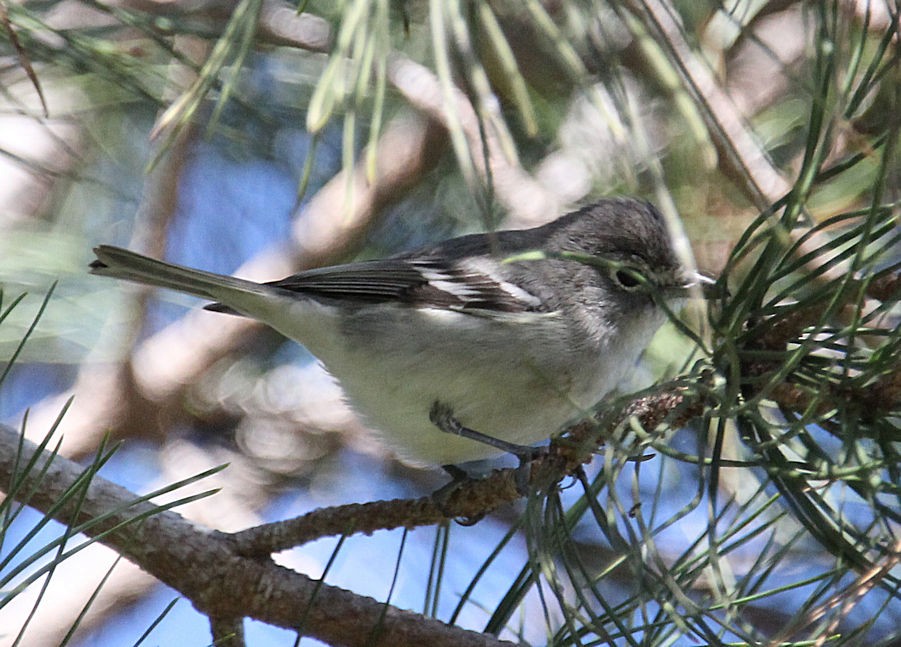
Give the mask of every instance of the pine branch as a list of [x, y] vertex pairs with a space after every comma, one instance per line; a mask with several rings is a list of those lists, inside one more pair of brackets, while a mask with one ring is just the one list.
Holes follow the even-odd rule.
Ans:
[[[511, 644], [486, 635], [457, 628], [419, 614], [391, 607], [375, 600], [312, 579], [275, 564], [270, 560], [242, 556], [230, 536], [192, 523], [172, 511], [161, 511], [150, 502], [135, 503], [135, 494], [100, 477], [94, 477], [76, 515], [71, 506], [59, 510], [54, 518], [69, 525], [105, 517], [85, 531], [190, 599], [194, 606], [215, 620], [218, 628], [225, 626], [220, 619], [248, 617], [304, 633], [333, 645], [420, 645], [477, 647]], [[27, 504], [41, 511], [48, 512], [84, 472], [82, 467], [59, 456], [51, 457], [7, 426], [0, 426], [0, 482], [10, 483], [18, 466], [27, 464], [37, 455], [38, 467], [24, 476], [22, 491], [34, 491]], [[372, 627], [380, 627], [376, 640], [372, 641]], [[145, 517], [141, 524], [132, 521]], [[234, 620], [225, 623], [234, 628]]]

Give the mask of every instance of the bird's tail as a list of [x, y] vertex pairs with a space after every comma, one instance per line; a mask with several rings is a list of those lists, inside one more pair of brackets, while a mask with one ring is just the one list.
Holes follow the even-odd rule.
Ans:
[[161, 261], [124, 249], [113, 246], [103, 245], [93, 248], [97, 259], [89, 265], [91, 273], [174, 290], [230, 305], [235, 303], [235, 296], [240, 301], [240, 295], [259, 295], [271, 292], [271, 288], [251, 281], [189, 268]]

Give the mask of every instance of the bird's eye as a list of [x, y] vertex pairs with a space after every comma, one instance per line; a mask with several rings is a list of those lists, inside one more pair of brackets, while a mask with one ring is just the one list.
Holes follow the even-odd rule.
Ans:
[[639, 287], [642, 283], [641, 275], [635, 268], [618, 268], [613, 274], [613, 278], [620, 286], [626, 290], [633, 290]]

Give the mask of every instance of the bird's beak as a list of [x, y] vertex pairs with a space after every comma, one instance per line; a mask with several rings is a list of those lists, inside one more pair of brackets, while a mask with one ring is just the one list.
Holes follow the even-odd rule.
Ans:
[[674, 298], [690, 298], [699, 296], [705, 299], [712, 299], [722, 296], [723, 291], [717, 284], [715, 279], [699, 272], [686, 272], [683, 276], [681, 283], [671, 288], [670, 296]]

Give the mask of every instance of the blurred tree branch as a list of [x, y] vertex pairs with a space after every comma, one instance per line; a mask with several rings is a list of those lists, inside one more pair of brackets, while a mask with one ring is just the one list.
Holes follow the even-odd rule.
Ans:
[[764, 209], [787, 193], [792, 186], [773, 165], [768, 156], [744, 122], [742, 116], [716, 80], [710, 69], [698, 58], [685, 39], [685, 32], [672, 5], [665, 0], [630, 1], [626, 3], [631, 12], [640, 18], [641, 27], [650, 31], [653, 41], [666, 49], [668, 62], [675, 67], [682, 79], [684, 87], [693, 97], [695, 105], [703, 117], [709, 133], [720, 155], [720, 167], [724, 174], [735, 182], [758, 208]]

